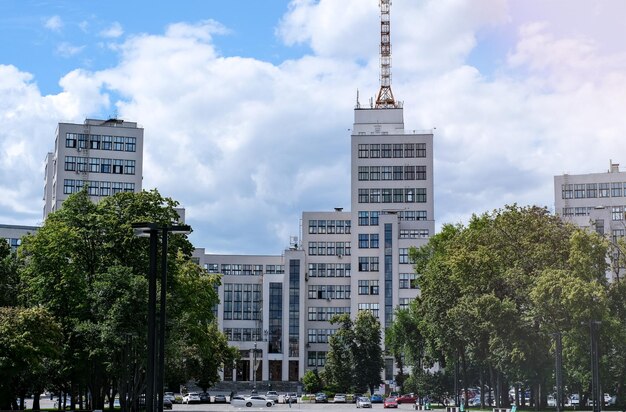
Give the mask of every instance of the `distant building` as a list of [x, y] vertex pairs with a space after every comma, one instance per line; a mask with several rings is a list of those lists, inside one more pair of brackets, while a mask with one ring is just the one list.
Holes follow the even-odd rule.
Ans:
[[[587, 228], [606, 236], [613, 242], [625, 235], [626, 231], [626, 222], [625, 218], [626, 206], [626, 172], [619, 171], [619, 164], [611, 162], [607, 172], [575, 175], [565, 174], [554, 177], [555, 203], [555, 212], [564, 220], [583, 228]], [[607, 274], [610, 278], [613, 274]]]
[[35, 226], [12, 225], [0, 224], [0, 238], [4, 238], [8, 242], [11, 247], [14, 253], [21, 244], [21, 240], [23, 236], [36, 232], [39, 228]]
[[122, 191], [140, 192], [142, 188], [143, 144], [143, 129], [137, 127], [137, 123], [116, 119], [103, 120], [87, 119], [83, 124], [59, 123], [56, 132], [54, 151], [47, 154], [44, 181], [44, 202], [43, 217], [59, 209], [63, 201], [71, 194], [77, 192], [86, 187], [91, 199], [95, 201]]

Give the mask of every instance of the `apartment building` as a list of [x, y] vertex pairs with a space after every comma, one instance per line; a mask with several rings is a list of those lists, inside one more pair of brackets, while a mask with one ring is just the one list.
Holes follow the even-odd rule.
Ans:
[[95, 119], [86, 119], [83, 124], [59, 123], [56, 132], [54, 151], [47, 154], [44, 178], [44, 202], [43, 215], [44, 221], [49, 213], [56, 211], [68, 196], [86, 187], [92, 200], [96, 202], [102, 198], [123, 191], [138, 192], [142, 191], [143, 139], [143, 128], [138, 127], [137, 123], [116, 119], [101, 120]]
[[[606, 172], [574, 175], [566, 174], [554, 176], [555, 204], [555, 213], [564, 220], [583, 228], [588, 228], [608, 237], [614, 243], [619, 238], [623, 237], [626, 232], [626, 222], [625, 218], [626, 206], [626, 172], [619, 171], [619, 164], [611, 162]], [[606, 273], [609, 279], [613, 278], [613, 273]]]

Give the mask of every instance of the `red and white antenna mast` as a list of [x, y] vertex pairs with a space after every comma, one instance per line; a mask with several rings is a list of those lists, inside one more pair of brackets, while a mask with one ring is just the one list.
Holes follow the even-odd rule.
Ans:
[[380, 56], [381, 69], [380, 76], [380, 88], [376, 100], [375, 108], [386, 108], [397, 107], [391, 88], [391, 53], [390, 30], [390, 12], [391, 0], [380, 0], [381, 18], [381, 33]]

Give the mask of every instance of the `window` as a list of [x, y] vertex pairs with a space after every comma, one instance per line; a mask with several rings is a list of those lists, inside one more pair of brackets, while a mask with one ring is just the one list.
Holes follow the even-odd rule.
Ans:
[[96, 173], [100, 171], [100, 159], [98, 158], [89, 158], [89, 172], [91, 172]]
[[77, 138], [76, 134], [72, 133], [67, 133], [66, 136], [65, 147], [69, 148], [73, 148], [77, 147]]
[[425, 203], [426, 201], [426, 188], [417, 188], [416, 191], [416, 202], [421, 203]]
[[100, 185], [100, 196], [110, 196], [111, 194], [111, 183], [109, 182], [101, 182]]
[[414, 144], [410, 143], [404, 145], [404, 157], [407, 158], [411, 158], [415, 157], [414, 152]]
[[417, 211], [416, 214], [416, 220], [420, 221], [425, 220], [427, 220], [427, 215], [426, 211]]
[[368, 226], [369, 224], [369, 213], [366, 211], [359, 211], [358, 214], [358, 222], [359, 226]]
[[622, 206], [613, 206], [612, 209], [612, 220], [616, 221], [625, 219], [624, 218], [624, 207]]
[[417, 166], [417, 172], [416, 176], [417, 180], [426, 180], [426, 166]]
[[310, 220], [309, 223], [309, 234], [316, 234], [317, 232], [317, 220]]
[[381, 190], [379, 189], [370, 189], [370, 194], [369, 199], [370, 197], [370, 203], [380, 203], [381, 197]]
[[74, 192], [74, 180], [72, 179], [65, 179], [64, 182], [64, 189], [63, 193], [66, 194], [70, 194]]
[[382, 189], [382, 199], [383, 203], [391, 203], [392, 201], [392, 189]]
[[421, 158], [426, 157], [426, 144], [424, 143], [419, 143], [418, 142], [417, 147], [416, 157], [420, 157]]
[[87, 164], [87, 158], [85, 157], [76, 157], [76, 162], [77, 166], [76, 166], [78, 171], [83, 172], [87, 172], [88, 169]]
[[367, 257], [359, 257], [359, 271], [361, 272], [365, 272], [369, 271], [369, 258]]
[[404, 180], [415, 180], [415, 166], [405, 166], [404, 169]]
[[101, 136], [101, 148], [104, 150], [112, 150], [112, 146], [113, 138], [112, 136]]
[[370, 147], [370, 157], [373, 158], [379, 158], [380, 156], [380, 145], [378, 144], [371, 144]]
[[586, 197], [589, 198], [597, 198], [597, 184], [593, 183], [591, 184], [587, 184], [586, 187]]
[[400, 273], [399, 276], [399, 288], [402, 289], [411, 289], [416, 287], [415, 283], [416, 275], [413, 273]]
[[370, 214], [370, 225], [373, 226], [378, 226], [379, 219], [378, 218], [379, 216], [379, 212], [377, 211], [371, 211]]
[[369, 248], [369, 235], [367, 234], [359, 234], [359, 248]]
[[112, 159], [101, 159], [101, 172], [104, 173], [111, 173], [112, 169]]
[[97, 181], [89, 181], [88, 184], [88, 194], [91, 196], [98, 196], [99, 194], [99, 182]]
[[393, 180], [403, 180], [403, 167], [401, 166], [393, 166]]
[[370, 248], [379, 248], [379, 234], [370, 234]]
[[371, 166], [370, 169], [370, 180], [375, 181], [381, 180], [380, 179], [380, 166]]
[[382, 144], [381, 157], [384, 158], [391, 158], [392, 156], [392, 145], [390, 144]]
[[125, 162], [121, 159], [113, 159], [113, 173], [116, 174], [122, 174], [123, 172], [123, 162]]
[[114, 140], [113, 150], [118, 151], [124, 151], [124, 137], [120, 136], [116, 136], [115, 135]]
[[379, 304], [377, 303], [359, 303], [358, 305], [358, 309], [359, 311], [366, 310], [371, 312], [374, 317], [378, 318], [379, 316]]
[[[600, 197], [609, 197], [610, 192], [609, 189], [609, 183], [600, 183], [599, 185], [600, 193]], [[568, 185], [566, 186], [570, 186], [570, 191], [572, 185]]]
[[393, 189], [393, 203], [402, 203], [403, 201], [404, 193], [403, 189]]
[[365, 144], [359, 144], [358, 147], [358, 157], [361, 158], [368, 158], [369, 156], [369, 145]]
[[73, 156], [66, 156], [65, 159], [65, 165], [64, 170], [68, 171], [72, 171], [76, 170], [76, 166], [75, 161], [76, 163], [76, 158]]
[[585, 196], [585, 185], [583, 184], [575, 184], [574, 187], [574, 197], [578, 199], [580, 198], [584, 198]]
[[403, 144], [394, 144], [393, 147], [393, 157], [396, 158], [402, 158], [403, 156]]
[[359, 280], [358, 283], [358, 294], [361, 295], [368, 295], [369, 293], [369, 281], [367, 280]]
[[135, 160], [125, 160], [124, 173], [134, 175], [135, 173]]
[[411, 203], [415, 202], [415, 189], [405, 189], [405, 202], [407, 203]]
[[408, 254], [409, 249], [407, 248], [399, 248], [399, 263], [402, 264], [406, 264], [410, 263], [409, 260], [409, 252]]
[[571, 184], [563, 184], [562, 187], [562, 199], [569, 199], [573, 198], [573, 185]]
[[382, 166], [382, 180], [392, 180], [392, 167], [390, 166]]
[[410, 302], [410, 298], [399, 298], [399, 308], [402, 309], [408, 309], [409, 307]]
[[100, 147], [100, 135], [90, 135], [90, 149], [99, 149]]
[[358, 169], [358, 180], [361, 181], [365, 181], [369, 180], [369, 167], [365, 166], [359, 166]]
[[621, 197], [622, 195], [622, 183], [611, 183], [611, 197]]
[[112, 185], [112, 194], [114, 194], [119, 193], [123, 191], [123, 184], [120, 182], [113, 182]]
[[87, 147], [88, 136], [84, 134], [78, 134], [78, 147], [82, 149], [88, 148]]
[[126, 151], [131, 152], [135, 152], [136, 150], [136, 138], [134, 137], [126, 137], [125, 139], [126, 147]]
[[127, 192], [134, 192], [134, 188], [135, 184], [133, 183], [124, 183], [124, 191]]

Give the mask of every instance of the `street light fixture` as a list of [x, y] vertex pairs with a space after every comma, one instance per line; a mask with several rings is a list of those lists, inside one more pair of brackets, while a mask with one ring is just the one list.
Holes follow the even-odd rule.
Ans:
[[[188, 234], [192, 229], [187, 225], [163, 225], [156, 223], [136, 223], [131, 225], [136, 237], [150, 237], [150, 254], [148, 300], [148, 355], [146, 377], [146, 412], [163, 412], [164, 355], [165, 337], [167, 270], [167, 255], [168, 233], [179, 234]], [[158, 235], [161, 231], [162, 242], [161, 263], [161, 287], [160, 298], [159, 331], [158, 336], [156, 329], [156, 282], [157, 272], [156, 268]]]

